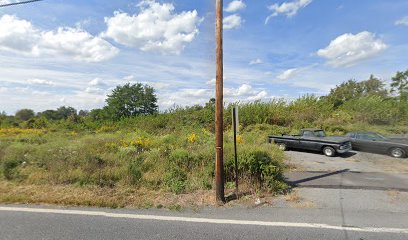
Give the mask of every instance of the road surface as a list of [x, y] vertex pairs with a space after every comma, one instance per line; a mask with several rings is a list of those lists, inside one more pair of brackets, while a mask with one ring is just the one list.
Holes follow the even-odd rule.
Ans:
[[285, 175], [289, 184], [295, 187], [331, 188], [356, 189], [385, 190], [392, 190], [408, 192], [408, 174], [369, 172], [361, 172], [349, 171], [349, 169], [340, 170], [331, 172], [329, 171], [318, 171], [296, 172], [287, 172]]
[[[274, 211], [270, 208], [246, 209], [241, 208], [227, 209], [210, 209], [200, 213], [186, 212], [182, 213], [159, 210], [138, 210], [85, 209], [41, 208], [37, 207], [0, 205], [0, 238], [13, 240], [24, 239], [142, 239], [269, 239], [327, 239], [376, 239], [380, 240], [387, 239], [393, 240], [399, 239], [404, 240], [408, 238], [408, 225], [399, 223], [397, 227], [387, 227], [391, 223], [385, 220], [391, 216], [386, 213], [378, 212], [374, 215], [383, 221], [383, 226], [378, 226], [370, 219], [374, 217], [368, 211], [365, 216], [360, 216], [361, 222], [357, 225], [346, 225], [336, 221], [327, 211], [313, 211], [314, 221], [307, 221], [301, 216], [308, 213], [303, 211], [294, 212], [282, 210]], [[397, 219], [401, 217], [396, 214]]]

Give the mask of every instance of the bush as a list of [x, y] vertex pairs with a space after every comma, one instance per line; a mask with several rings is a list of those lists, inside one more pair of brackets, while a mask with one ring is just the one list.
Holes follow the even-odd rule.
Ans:
[[143, 159], [139, 157], [138, 159], [133, 160], [129, 163], [128, 170], [129, 179], [131, 184], [135, 185], [139, 184], [142, 179], [143, 175], [141, 170], [141, 166], [143, 162]]
[[369, 97], [364, 97], [351, 100], [342, 105], [340, 109], [350, 114], [355, 122], [362, 122], [372, 124], [379, 124], [383, 125], [390, 124], [394, 124], [400, 121], [405, 115], [399, 107], [404, 104], [399, 102], [394, 99], [385, 99], [381, 97], [377, 96], [373, 96]]
[[186, 184], [187, 176], [186, 172], [179, 168], [174, 166], [169, 169], [169, 170], [164, 177], [164, 182], [171, 192], [173, 192], [177, 194], [184, 193], [186, 189]]
[[[264, 144], [256, 146], [252, 145], [240, 146], [238, 152], [238, 169], [240, 178], [249, 180], [259, 188], [267, 189], [271, 191], [282, 191], [285, 187], [283, 173], [284, 168], [283, 159], [283, 153], [273, 145], [269, 144]], [[235, 161], [229, 149], [229, 152], [227, 149], [227, 157], [225, 165], [226, 177], [228, 181], [232, 181], [234, 178], [234, 173]]]
[[19, 175], [19, 173], [17, 167], [23, 162], [20, 160], [5, 160], [7, 161], [3, 162], [3, 167], [2, 172], [4, 177], [8, 180], [12, 180], [18, 177]]

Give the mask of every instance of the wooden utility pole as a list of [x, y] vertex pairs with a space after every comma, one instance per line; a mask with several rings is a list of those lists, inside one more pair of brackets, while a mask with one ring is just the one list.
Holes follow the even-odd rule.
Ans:
[[216, 0], [216, 169], [215, 173], [216, 183], [216, 201], [221, 204], [221, 203], [225, 203], [224, 188], [224, 175], [223, 152], [223, 87], [223, 0]]

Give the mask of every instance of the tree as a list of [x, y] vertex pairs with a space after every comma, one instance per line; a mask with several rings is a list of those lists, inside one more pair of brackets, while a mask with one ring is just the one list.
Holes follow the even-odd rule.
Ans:
[[67, 118], [74, 115], [75, 117], [77, 114], [77, 110], [75, 108], [71, 107], [62, 106], [57, 109], [57, 113], [59, 117], [59, 119], [69, 119]]
[[71, 107], [62, 106], [55, 110], [48, 110], [38, 113], [38, 116], [46, 118], [48, 120], [58, 120], [67, 119], [71, 116], [77, 116], [77, 111], [75, 108]]
[[37, 114], [39, 118], [40, 117], [43, 117], [48, 120], [59, 120], [60, 118], [60, 117], [57, 112], [58, 111], [52, 110], [46, 110]]
[[78, 114], [79, 117], [87, 117], [88, 116], [90, 112], [87, 110], [80, 110]]
[[34, 111], [30, 109], [22, 109], [18, 111], [17, 111], [15, 115], [16, 118], [22, 121], [26, 121], [34, 117], [35, 115]]
[[371, 75], [369, 79], [364, 81], [358, 82], [354, 80], [349, 80], [337, 86], [333, 89], [331, 89], [330, 93], [326, 99], [333, 104], [334, 107], [336, 108], [348, 101], [354, 99], [362, 97], [374, 96], [387, 97], [387, 91], [385, 88], [385, 84], [380, 80], [372, 75]]
[[403, 101], [407, 102], [408, 100], [408, 70], [404, 71], [406, 72], [399, 72], [399, 70], [396, 74], [392, 79], [391, 88], [391, 92], [396, 93], [399, 95], [401, 101]]
[[128, 83], [122, 86], [117, 86], [108, 97], [106, 100], [107, 104], [107, 110], [113, 119], [118, 119], [123, 117], [127, 117], [139, 115], [147, 115], [156, 113], [158, 111], [157, 100], [154, 89], [147, 85], [143, 85], [140, 83], [132, 84]]

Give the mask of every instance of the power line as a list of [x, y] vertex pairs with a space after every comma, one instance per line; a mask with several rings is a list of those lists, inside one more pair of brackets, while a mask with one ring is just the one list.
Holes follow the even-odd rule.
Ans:
[[10, 3], [4, 4], [0, 4], [0, 8], [3, 7], [11, 6], [15, 5], [19, 5], [24, 4], [35, 2], [41, 1], [43, 0], [27, 0], [29, 1], [25, 1]]

